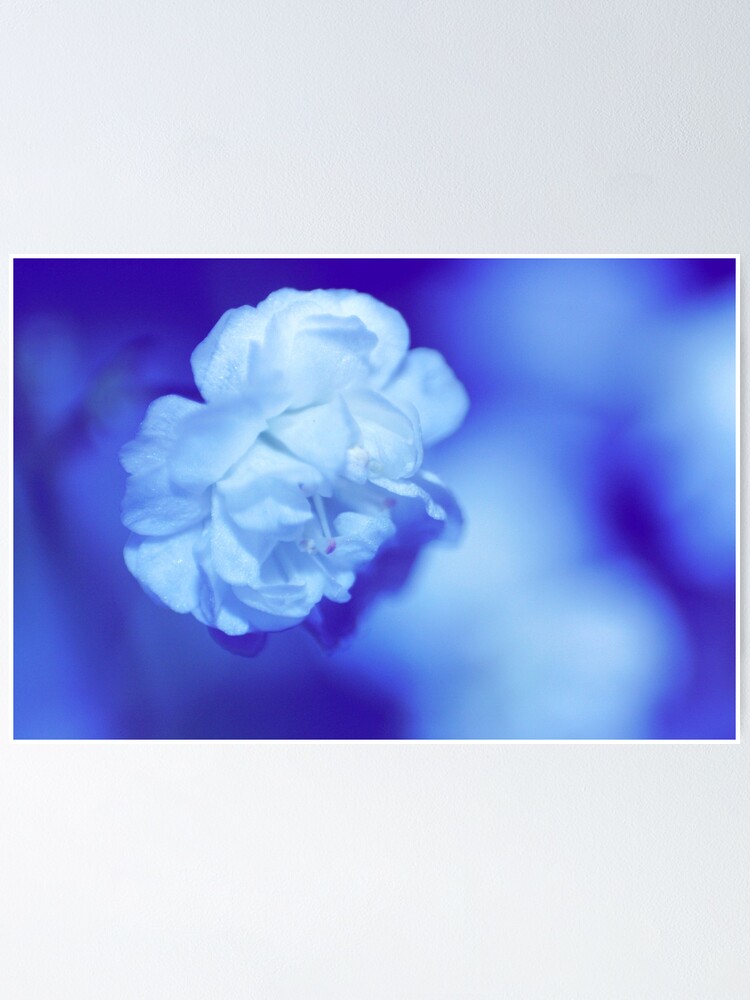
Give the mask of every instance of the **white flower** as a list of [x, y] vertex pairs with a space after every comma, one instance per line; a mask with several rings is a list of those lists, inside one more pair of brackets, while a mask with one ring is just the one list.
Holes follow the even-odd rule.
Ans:
[[449, 493], [435, 477], [422, 471], [423, 447], [450, 435], [462, 421], [468, 405], [467, 394], [439, 353], [428, 349], [408, 350], [409, 330], [400, 314], [369, 296], [346, 290], [301, 292], [283, 288], [254, 308], [245, 306], [227, 311], [191, 355], [192, 370], [204, 404], [171, 394], [151, 403], [136, 439], [121, 449], [121, 462], [130, 475], [123, 504], [123, 523], [133, 532], [124, 551], [127, 566], [146, 591], [176, 611], [186, 613], [230, 636], [287, 629], [303, 621], [323, 598], [345, 603], [358, 574], [384, 547], [421, 538], [425, 521], [448, 523], [459, 516]]

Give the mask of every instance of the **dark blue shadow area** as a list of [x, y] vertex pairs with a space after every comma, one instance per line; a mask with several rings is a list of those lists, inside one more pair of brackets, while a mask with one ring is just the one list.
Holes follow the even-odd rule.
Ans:
[[307, 668], [291, 676], [266, 677], [264, 685], [238, 683], [230, 680], [214, 686], [205, 695], [187, 707], [169, 734], [154, 732], [145, 735], [167, 735], [172, 738], [245, 739], [281, 739], [285, 738], [314, 739], [400, 738], [408, 734], [402, 709], [395, 700], [354, 680]]

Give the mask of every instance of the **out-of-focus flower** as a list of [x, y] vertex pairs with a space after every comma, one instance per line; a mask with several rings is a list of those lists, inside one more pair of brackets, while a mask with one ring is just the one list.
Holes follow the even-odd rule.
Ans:
[[650, 384], [638, 417], [625, 440], [623, 464], [650, 502], [659, 548], [682, 577], [704, 586], [734, 585], [736, 566], [735, 484], [736, 447], [735, 344], [736, 309], [732, 288], [704, 298], [701, 304], [660, 319], [660, 355], [653, 352], [660, 379]]
[[436, 535], [425, 524], [444, 530], [461, 519], [451, 495], [436, 477], [422, 469], [423, 447], [450, 435], [462, 421], [468, 406], [467, 394], [439, 353], [428, 349], [409, 350], [409, 331], [400, 313], [367, 295], [345, 290], [303, 292], [282, 288], [255, 308], [245, 306], [227, 311], [190, 358], [203, 404], [172, 394], [151, 403], [137, 437], [121, 450], [121, 462], [130, 475], [123, 504], [123, 523], [133, 532], [125, 548], [126, 565], [148, 593], [178, 612], [187, 613], [229, 637], [287, 629], [304, 621], [322, 600], [346, 603], [358, 573], [386, 550]]

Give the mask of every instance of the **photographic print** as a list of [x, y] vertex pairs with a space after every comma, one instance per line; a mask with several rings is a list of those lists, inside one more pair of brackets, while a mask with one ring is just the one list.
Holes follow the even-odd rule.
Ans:
[[18, 739], [734, 740], [736, 733], [736, 258], [726, 257], [24, 258], [13, 260], [14, 467], [14, 737]]

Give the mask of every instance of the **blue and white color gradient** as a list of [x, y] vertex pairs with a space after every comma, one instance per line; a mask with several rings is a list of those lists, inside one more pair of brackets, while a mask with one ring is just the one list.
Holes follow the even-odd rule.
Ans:
[[[16, 738], [732, 739], [735, 731], [735, 259], [18, 259], [14, 265], [15, 418], [15, 547], [14, 720]], [[149, 601], [123, 564], [120, 504], [125, 481], [117, 451], [135, 435], [148, 403], [159, 395], [191, 395], [190, 354], [228, 307], [258, 302], [280, 287], [357, 289], [397, 309], [409, 324], [412, 346], [438, 349], [467, 389], [473, 405], [461, 430], [432, 449], [429, 466], [449, 484], [464, 511], [464, 535], [456, 547], [429, 545], [415, 561], [394, 559], [380, 567], [379, 591], [339, 649], [327, 653], [300, 628], [272, 636], [259, 656], [243, 659], [217, 646], [202, 624]], [[355, 623], [340, 604], [339, 632]]]

